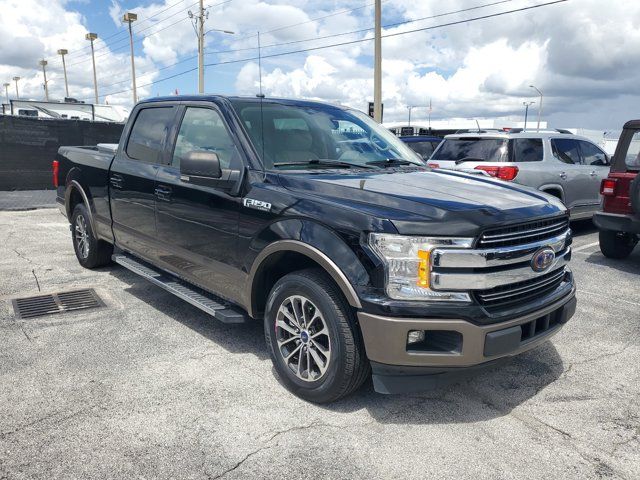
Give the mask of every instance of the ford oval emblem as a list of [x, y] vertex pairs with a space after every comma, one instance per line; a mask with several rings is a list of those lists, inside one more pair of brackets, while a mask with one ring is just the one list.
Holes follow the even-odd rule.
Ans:
[[555, 259], [555, 253], [553, 249], [547, 247], [539, 250], [534, 254], [531, 260], [531, 267], [534, 271], [539, 272], [545, 271], [551, 266]]

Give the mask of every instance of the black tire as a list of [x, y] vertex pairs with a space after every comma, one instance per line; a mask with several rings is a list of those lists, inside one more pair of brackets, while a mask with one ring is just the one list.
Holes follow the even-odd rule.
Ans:
[[[265, 312], [264, 325], [266, 342], [275, 368], [281, 380], [289, 390], [301, 398], [316, 403], [329, 403], [348, 395], [360, 387], [370, 374], [370, 366], [365, 353], [360, 331], [357, 325], [354, 313], [341, 292], [329, 276], [322, 269], [308, 269], [286, 275], [276, 283], [269, 294]], [[299, 378], [287, 363], [277, 342], [278, 331], [276, 325], [279, 310], [290, 298], [301, 296], [309, 300], [313, 307], [317, 307], [328, 332], [330, 355], [323, 374], [315, 379], [312, 374], [309, 380], [310, 367], [307, 371], [307, 380]], [[303, 348], [308, 348], [299, 340], [295, 340], [292, 349], [298, 344]], [[313, 340], [309, 340], [310, 344], [309, 349], [313, 347]]]
[[637, 236], [627, 233], [611, 231], [612, 230], [600, 230], [599, 235], [599, 239], [600, 249], [604, 256], [613, 259], [623, 259], [629, 256], [638, 242]]
[[636, 216], [640, 216], [640, 174], [638, 174], [635, 179], [631, 182], [630, 187], [630, 196], [632, 208]]
[[[89, 214], [85, 205], [81, 203], [74, 208], [71, 219], [71, 229], [73, 246], [77, 259], [82, 266], [89, 269], [96, 268], [110, 264], [113, 251], [113, 245], [107, 242], [97, 239], [92, 229]], [[86, 233], [86, 244], [88, 248], [84, 248], [84, 244], [81, 240], [83, 228]]]

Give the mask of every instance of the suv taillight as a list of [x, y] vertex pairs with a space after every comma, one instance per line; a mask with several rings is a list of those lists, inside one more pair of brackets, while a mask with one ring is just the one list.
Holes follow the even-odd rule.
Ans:
[[475, 169], [484, 171], [491, 176], [498, 178], [502, 180], [509, 181], [515, 179], [519, 171], [518, 166], [486, 166], [480, 165], [475, 167]]
[[606, 196], [616, 196], [616, 191], [617, 179], [608, 178], [602, 180], [600, 190], [601, 195]]
[[52, 163], [53, 182], [53, 186], [57, 188], [58, 186], [59, 163], [56, 159], [55, 159]]

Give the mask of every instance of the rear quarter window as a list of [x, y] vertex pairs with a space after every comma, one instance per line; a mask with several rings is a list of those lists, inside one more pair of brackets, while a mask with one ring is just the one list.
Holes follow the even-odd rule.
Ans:
[[514, 150], [515, 162], [533, 162], [542, 161], [544, 153], [543, 148], [543, 143], [542, 139], [534, 138], [519, 138], [514, 140]]
[[626, 167], [631, 170], [640, 170], [640, 131], [636, 131], [632, 137], [628, 148], [626, 154], [624, 155]]
[[137, 115], [127, 142], [126, 153], [129, 158], [154, 163], [160, 163], [166, 138], [174, 119], [174, 107], [154, 107], [141, 109]]

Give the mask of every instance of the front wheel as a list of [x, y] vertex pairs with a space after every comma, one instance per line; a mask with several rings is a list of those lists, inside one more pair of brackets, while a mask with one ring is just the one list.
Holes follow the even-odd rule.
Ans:
[[327, 274], [320, 269], [309, 269], [286, 275], [275, 284], [269, 295], [266, 308], [264, 324], [266, 340], [274, 366], [279, 376], [288, 389], [303, 399], [318, 403], [329, 403], [350, 394], [358, 388], [369, 375], [370, 369], [364, 350], [360, 333], [352, 311], [341, 293]]
[[638, 242], [637, 236], [627, 233], [611, 231], [612, 230], [600, 230], [599, 235], [599, 242], [601, 251], [605, 257], [616, 259], [623, 259], [629, 256]]
[[78, 260], [81, 265], [86, 268], [91, 269], [106, 265], [111, 262], [111, 256], [113, 252], [113, 245], [97, 239], [92, 229], [88, 210], [84, 204], [77, 204], [74, 209], [71, 218], [72, 240], [75, 253]]

